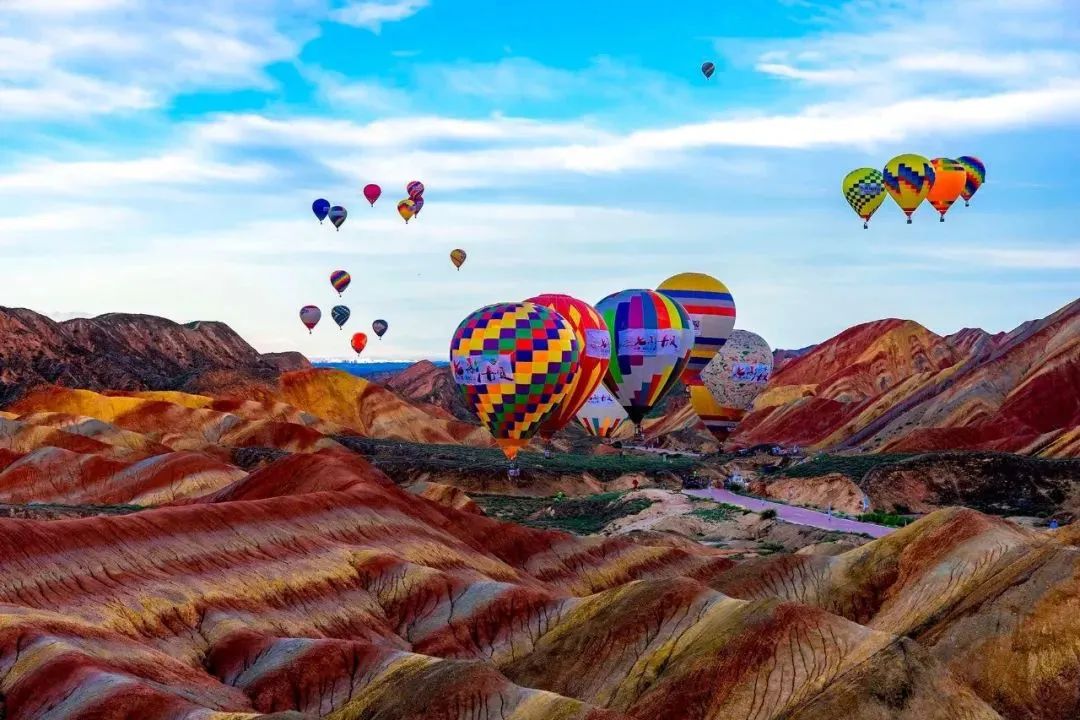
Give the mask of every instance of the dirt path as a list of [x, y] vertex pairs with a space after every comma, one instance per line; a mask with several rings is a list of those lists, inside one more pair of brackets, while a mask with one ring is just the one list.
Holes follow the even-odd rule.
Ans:
[[697, 490], [684, 490], [685, 494], [733, 505], [757, 512], [770, 509], [775, 510], [779, 519], [790, 523], [804, 525], [821, 529], [852, 533], [864, 533], [876, 539], [892, 532], [895, 528], [829, 516], [825, 513], [803, 508], [746, 497], [723, 489], [712, 488]]

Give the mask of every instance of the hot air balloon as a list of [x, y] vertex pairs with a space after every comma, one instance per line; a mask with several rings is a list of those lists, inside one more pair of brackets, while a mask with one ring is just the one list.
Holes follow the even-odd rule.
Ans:
[[351, 316], [351, 311], [347, 306], [341, 305], [337, 305], [332, 308], [331, 313], [332, 319], [339, 327], [340, 330]]
[[351, 276], [347, 271], [341, 270], [335, 270], [330, 275], [330, 281], [334, 289], [338, 292], [339, 296], [345, 291], [351, 282]]
[[413, 199], [413, 208], [412, 208], [414, 216], [418, 216], [420, 212], [424, 205], [424, 198], [421, 196], [416, 197], [418, 198]]
[[321, 198], [316, 200], [312, 204], [312, 210], [315, 215], [321, 224], [327, 216], [331, 207], [330, 203], [326, 200]]
[[450, 252], [450, 258], [452, 262], [459, 271], [465, 261], [467, 256], [465, 251], [461, 249], [456, 249]]
[[718, 430], [730, 432], [752, 406], [756, 397], [765, 387], [771, 374], [773, 362], [771, 349], [763, 339], [754, 333], [743, 330], [735, 330], [721, 349], [702, 373], [703, 382], [720, 410], [713, 421], [714, 434], [722, 438]]
[[940, 213], [940, 221], [944, 222], [946, 213], [964, 189], [967, 178], [967, 174], [963, 166], [956, 161], [948, 158], [935, 158], [931, 162], [935, 175], [934, 182], [927, 197], [928, 202]]
[[351, 339], [351, 348], [359, 355], [365, 349], [367, 342], [367, 335], [361, 332], [356, 332]]
[[961, 194], [965, 202], [965, 206], [969, 206], [969, 201], [985, 181], [986, 168], [983, 162], [976, 157], [972, 156], [960, 156], [956, 161], [965, 169], [967, 178], [964, 189]]
[[381, 195], [381, 187], [376, 184], [368, 184], [363, 189], [363, 195], [372, 207]]
[[406, 223], [414, 216], [414, 202], [410, 199], [403, 199], [396, 205], [399, 213]]
[[301, 321], [309, 330], [309, 334], [318, 323], [322, 317], [321, 310], [316, 306], [308, 305], [301, 308], [299, 313]]
[[425, 188], [422, 182], [418, 181], [412, 181], [407, 184], [406, 188], [409, 198], [415, 200], [423, 195]]
[[884, 184], [884, 177], [881, 171], [871, 168], [859, 168], [847, 174], [842, 182], [842, 191], [846, 200], [859, 217], [864, 220], [864, 229], [868, 229], [868, 221], [881, 205], [886, 197], [886, 190]]
[[330, 209], [328, 214], [331, 221], [335, 228], [340, 229], [341, 225], [344, 223], [348, 213], [344, 207], [339, 206], [335, 206]]
[[904, 154], [893, 158], [887, 164], [882, 173], [886, 190], [907, 216], [907, 223], [912, 224], [911, 215], [927, 196], [934, 182], [934, 169], [927, 158], [913, 154]]
[[372, 328], [377, 337], [381, 338], [388, 330], [388, 323], [384, 320], [378, 319], [372, 322]]
[[589, 398], [576, 415], [577, 420], [585, 429], [591, 435], [602, 438], [611, 438], [618, 429], [627, 418], [626, 412], [606, 387], [602, 383]]
[[701, 70], [706, 79], [710, 79], [714, 73], [715, 69], [714, 63], [710, 61], [702, 63]]
[[694, 331], [689, 315], [682, 305], [664, 295], [649, 290], [635, 289], [612, 294], [597, 303], [596, 307], [607, 323], [613, 354], [604, 383], [624, 408], [640, 434], [642, 420], [649, 411], [674, 385], [687, 365], [694, 345]]
[[573, 328], [557, 313], [545, 307], [526, 302], [496, 304], [476, 310], [460, 323], [451, 341], [450, 359], [453, 376], [467, 402], [494, 437], [508, 459], [513, 462], [546, 417], [564, 398], [578, 370], [580, 349]]
[[564, 294], [544, 294], [528, 299], [527, 302], [546, 307], [558, 313], [571, 327], [577, 337], [579, 349], [579, 369], [569, 386], [565, 397], [553, 412], [546, 417], [539, 430], [540, 436], [549, 441], [554, 434], [573, 421], [575, 415], [602, 382], [607, 370], [610, 359], [610, 338], [605, 321], [593, 307], [583, 301]]

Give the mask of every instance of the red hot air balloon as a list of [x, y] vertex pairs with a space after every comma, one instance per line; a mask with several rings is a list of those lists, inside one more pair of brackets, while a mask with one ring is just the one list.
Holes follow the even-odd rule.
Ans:
[[368, 184], [363, 189], [363, 195], [372, 207], [381, 195], [381, 187], [376, 184]]
[[367, 344], [368, 339], [366, 333], [358, 332], [353, 335], [351, 339], [351, 347], [358, 355], [363, 352]]

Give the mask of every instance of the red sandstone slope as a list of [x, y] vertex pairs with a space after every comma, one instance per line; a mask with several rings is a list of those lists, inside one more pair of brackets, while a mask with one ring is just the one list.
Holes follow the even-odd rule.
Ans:
[[731, 441], [740, 447], [768, 442], [793, 443], [819, 448], [906, 451], [950, 449], [985, 449], [1058, 455], [1075, 453], [1070, 433], [1080, 424], [1080, 299], [1042, 320], [1026, 323], [1010, 333], [991, 336], [981, 331], [966, 329], [944, 339], [910, 321], [888, 320], [853, 327], [780, 368]]

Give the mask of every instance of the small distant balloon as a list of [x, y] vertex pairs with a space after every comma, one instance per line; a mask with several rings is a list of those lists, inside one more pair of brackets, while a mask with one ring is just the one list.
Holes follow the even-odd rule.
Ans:
[[381, 187], [376, 184], [368, 184], [363, 189], [363, 195], [372, 207], [381, 195]]
[[467, 256], [465, 251], [461, 249], [455, 249], [450, 254], [450, 258], [452, 262], [456, 267], [459, 270], [464, 263]]
[[326, 200], [321, 198], [316, 200], [312, 204], [312, 210], [321, 224], [325, 220], [331, 209], [331, 204]]
[[358, 355], [363, 352], [367, 344], [367, 337], [365, 333], [359, 332], [353, 335], [351, 339], [351, 347]]
[[414, 216], [418, 216], [425, 202], [423, 196], [419, 196], [413, 200], [413, 212]]
[[415, 200], [423, 195], [425, 188], [422, 182], [418, 181], [412, 181], [407, 184], [406, 188], [409, 198]]
[[986, 171], [985, 165], [979, 158], [972, 156], [961, 156], [956, 160], [965, 170], [967, 178], [964, 189], [961, 194], [965, 202], [965, 206], [969, 206], [969, 201], [985, 181]]
[[330, 275], [330, 281], [334, 289], [338, 292], [339, 296], [345, 291], [351, 282], [351, 276], [347, 271], [341, 270], [335, 270]]
[[380, 338], [387, 332], [388, 328], [388, 323], [384, 320], [378, 319], [372, 322], [372, 329], [376, 336]]
[[406, 225], [414, 215], [414, 201], [410, 199], [403, 199], [398, 203], [397, 208], [399, 213], [406, 223]]
[[316, 306], [312, 305], [308, 305], [301, 308], [299, 315], [302, 322], [308, 329], [310, 333], [320, 320], [322, 315], [321, 310]]
[[328, 215], [335, 228], [340, 229], [341, 226], [345, 221], [347, 217], [347, 210], [341, 206], [334, 206], [330, 208]]
[[715, 71], [715, 66], [713, 62], [707, 61], [702, 64], [701, 70], [706, 79], [710, 79], [713, 75]]
[[351, 316], [351, 311], [347, 306], [341, 305], [332, 307], [331, 314], [333, 321], [337, 324], [340, 330], [344, 326]]

